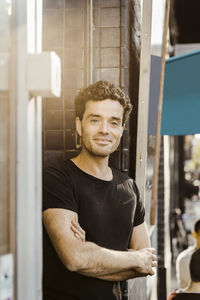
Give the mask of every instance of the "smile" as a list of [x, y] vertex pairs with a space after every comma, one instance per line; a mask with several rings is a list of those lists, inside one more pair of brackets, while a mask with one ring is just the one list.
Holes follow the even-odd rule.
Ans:
[[95, 142], [99, 144], [106, 144], [104, 145], [111, 143], [112, 141], [108, 139], [94, 139]]

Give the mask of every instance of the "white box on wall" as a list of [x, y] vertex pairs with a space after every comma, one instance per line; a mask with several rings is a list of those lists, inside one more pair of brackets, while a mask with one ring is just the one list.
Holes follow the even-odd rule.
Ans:
[[30, 93], [34, 96], [53, 97], [60, 97], [61, 91], [61, 62], [59, 56], [53, 51], [51, 52], [45, 52], [38, 54], [29, 54], [27, 61], [27, 88]]

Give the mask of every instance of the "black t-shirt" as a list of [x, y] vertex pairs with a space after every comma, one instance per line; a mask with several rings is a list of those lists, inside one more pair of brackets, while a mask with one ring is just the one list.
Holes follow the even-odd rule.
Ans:
[[177, 292], [175, 291], [173, 292], [169, 295], [168, 300], [199, 300], [200, 298], [200, 293], [184, 292]]
[[[92, 176], [84, 172], [80, 169], [70, 160], [64, 160], [55, 162], [45, 168], [43, 174], [43, 210], [50, 208], [61, 208], [71, 210], [77, 213], [80, 226], [86, 231], [86, 240], [93, 242], [100, 246], [111, 249], [125, 251], [128, 249], [133, 227], [138, 225], [144, 222], [144, 209], [141, 202], [137, 186], [132, 179], [125, 174], [115, 169], [112, 169], [113, 177], [111, 181], [102, 180]], [[107, 300], [116, 299], [113, 293], [113, 282], [106, 281], [81, 275], [75, 272], [70, 272], [61, 262], [56, 253], [44, 227], [43, 240], [43, 282], [44, 300], [66, 300], [70, 299], [93, 300]]]

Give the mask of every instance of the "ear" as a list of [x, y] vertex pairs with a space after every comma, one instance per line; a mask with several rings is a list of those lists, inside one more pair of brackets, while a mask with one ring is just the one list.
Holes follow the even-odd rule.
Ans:
[[80, 137], [81, 135], [82, 137], [82, 130], [81, 121], [78, 116], [77, 118], [76, 116], [76, 130]]
[[122, 136], [125, 128], [125, 124], [126, 123], [122, 124], [121, 132], [121, 136]]
[[195, 239], [197, 238], [197, 234], [194, 230], [192, 233], [192, 234]]

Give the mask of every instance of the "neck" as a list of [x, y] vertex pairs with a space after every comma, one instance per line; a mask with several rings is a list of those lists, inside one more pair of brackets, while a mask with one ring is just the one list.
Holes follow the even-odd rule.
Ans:
[[196, 239], [196, 247], [197, 249], [200, 248], [200, 239], [198, 239], [200, 238]]
[[111, 180], [112, 178], [112, 172], [108, 165], [108, 162], [109, 156], [103, 157], [93, 155], [83, 148], [80, 154], [76, 157], [71, 160], [82, 170], [87, 173], [100, 179], [107, 180]]
[[200, 282], [194, 282], [192, 280], [190, 286], [185, 290], [188, 292], [195, 292], [200, 293]]

